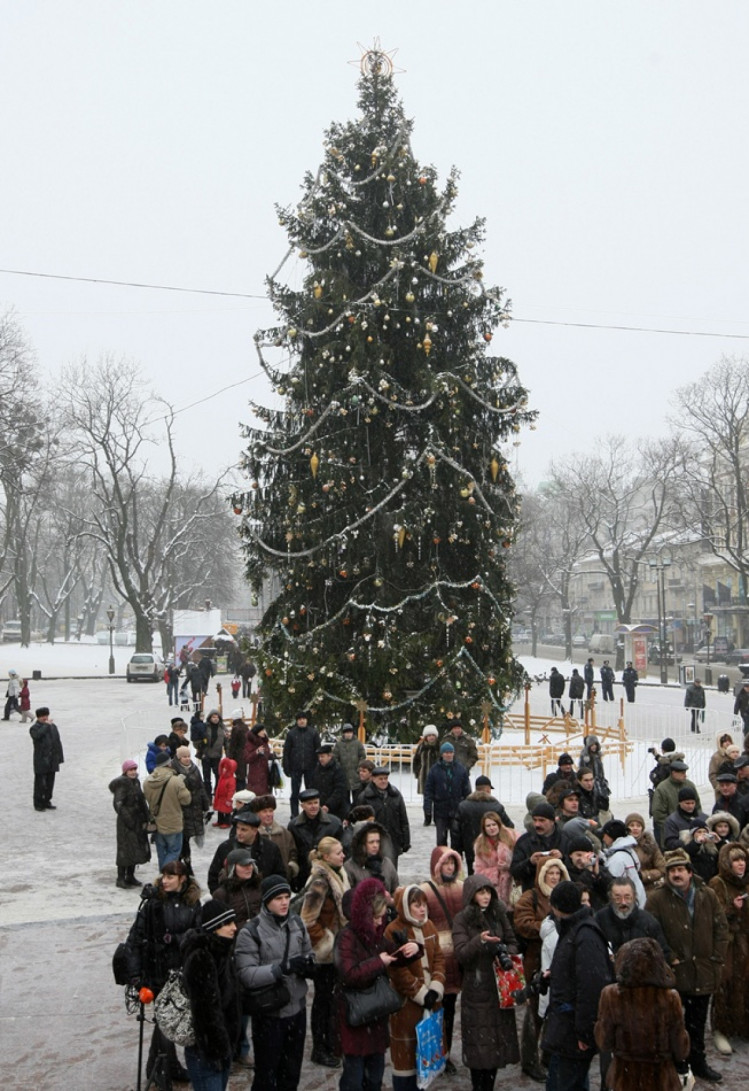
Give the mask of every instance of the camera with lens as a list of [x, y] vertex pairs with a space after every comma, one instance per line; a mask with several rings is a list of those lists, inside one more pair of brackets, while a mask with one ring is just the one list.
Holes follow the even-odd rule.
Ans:
[[516, 1005], [521, 1005], [527, 1002], [535, 996], [545, 995], [549, 987], [549, 978], [540, 971], [536, 971], [523, 989], [513, 990], [510, 994]]
[[509, 971], [514, 968], [512, 958], [505, 943], [497, 945], [495, 956], [499, 963], [502, 970]]

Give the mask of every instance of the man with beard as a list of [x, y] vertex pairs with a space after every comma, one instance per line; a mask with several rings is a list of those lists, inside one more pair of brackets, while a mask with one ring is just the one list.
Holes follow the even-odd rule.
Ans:
[[636, 893], [634, 885], [629, 878], [622, 876], [613, 879], [609, 889], [609, 904], [599, 910], [595, 915], [595, 919], [615, 954], [624, 943], [637, 938], [651, 938], [656, 940], [662, 949], [666, 959], [670, 961], [670, 951], [661, 927], [656, 918], [646, 910], [638, 907], [636, 903]]
[[659, 921], [671, 950], [671, 965], [676, 978], [676, 987], [682, 1000], [686, 1028], [690, 1039], [689, 1066], [696, 1077], [712, 1082], [720, 1082], [723, 1076], [708, 1065], [705, 1052], [705, 1027], [712, 994], [719, 988], [728, 944], [728, 927], [725, 915], [713, 890], [693, 875], [691, 859], [682, 848], [665, 853], [666, 883], [649, 895], [646, 908]]

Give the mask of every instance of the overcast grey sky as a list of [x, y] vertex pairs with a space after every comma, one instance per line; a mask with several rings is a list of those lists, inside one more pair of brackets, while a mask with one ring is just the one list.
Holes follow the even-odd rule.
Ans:
[[[536, 432], [525, 432], [516, 456], [528, 482], [537, 483], [552, 456], [592, 448], [595, 435], [615, 430], [640, 435], [662, 433], [671, 389], [700, 376], [722, 353], [749, 355], [749, 344], [738, 338], [663, 335], [540, 323], [577, 323], [749, 335], [747, 72], [749, 4], [737, 2], [584, 2], [379, 0], [378, 4], [169, 0], [4, 0], [0, 5], [0, 268], [261, 294], [264, 275], [276, 268], [286, 246], [273, 206], [295, 202], [304, 171], [318, 167], [325, 127], [355, 114], [358, 42], [369, 46], [376, 34], [406, 72], [396, 77], [408, 116], [415, 118], [414, 151], [444, 176], [453, 162], [462, 171], [457, 218], [487, 217], [486, 281], [506, 287], [518, 321], [495, 337], [491, 349], [514, 359], [541, 415]], [[179, 409], [236, 382], [242, 384], [179, 416], [178, 441], [186, 460], [210, 469], [236, 461], [248, 397], [263, 398], [251, 335], [273, 319], [263, 300], [245, 300], [70, 283], [0, 273], [0, 307], [15, 306], [49, 376], [68, 360], [105, 351], [136, 357], [159, 390]]]

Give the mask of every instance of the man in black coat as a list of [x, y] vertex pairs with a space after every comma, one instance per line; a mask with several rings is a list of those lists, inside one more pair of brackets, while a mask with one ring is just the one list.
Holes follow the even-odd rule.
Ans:
[[613, 684], [615, 680], [615, 675], [608, 660], [605, 660], [600, 670], [601, 685], [602, 693], [602, 698], [605, 702], [614, 700]]
[[745, 736], [749, 731], [749, 678], [743, 682], [742, 687], [735, 700], [733, 711], [734, 715], [740, 715], [743, 722], [743, 732]]
[[459, 804], [457, 819], [468, 874], [473, 874], [474, 852], [474, 843], [479, 834], [483, 816], [488, 810], [497, 813], [506, 827], [514, 829], [514, 824], [501, 803], [490, 793], [493, 788], [489, 777], [483, 775], [476, 778], [474, 792], [470, 794]]
[[666, 819], [663, 829], [663, 851], [676, 849], [682, 847], [682, 841], [681, 834], [686, 831], [691, 831], [707, 824], [707, 816], [698, 810], [696, 792], [690, 785], [686, 785], [679, 789], [677, 808]]
[[583, 670], [583, 675], [586, 688], [586, 697], [589, 701], [591, 697], [595, 679], [594, 670], [594, 660], [592, 657], [587, 660]]
[[446, 741], [440, 745], [440, 758], [431, 768], [426, 779], [424, 793], [424, 808], [425, 816], [434, 817], [436, 829], [436, 845], [447, 845], [449, 832], [451, 847], [459, 852], [463, 851], [457, 820], [459, 803], [470, 794], [470, 781], [465, 767], [455, 760], [455, 750], [451, 742]]
[[207, 694], [209, 682], [216, 672], [216, 665], [213, 659], [208, 655], [202, 655], [198, 665], [201, 678], [201, 688], [203, 694]]
[[514, 879], [521, 883], [524, 891], [534, 888], [537, 868], [539, 864], [550, 858], [561, 859], [565, 853], [568, 839], [556, 825], [554, 808], [548, 803], [539, 803], [534, 807], [531, 815], [534, 829], [522, 835], [515, 844], [510, 869]]
[[749, 820], [749, 796], [738, 794], [738, 779], [735, 773], [724, 772], [718, 774], [716, 780], [719, 794], [712, 810], [713, 815], [720, 811], [730, 813], [738, 822], [741, 831]]
[[317, 754], [320, 744], [319, 734], [310, 726], [308, 712], [300, 711], [296, 716], [294, 726], [289, 729], [285, 738], [282, 759], [283, 772], [291, 781], [290, 804], [290, 814], [293, 819], [299, 814], [299, 795], [303, 778], [306, 787], [310, 787], [309, 776], [317, 766]]
[[565, 711], [561, 701], [565, 688], [565, 681], [564, 676], [560, 673], [556, 667], [551, 667], [549, 679], [549, 693], [551, 705], [551, 716], [564, 715]]
[[542, 1044], [550, 1056], [547, 1087], [574, 1089], [587, 1087], [588, 1070], [596, 1050], [594, 1031], [600, 995], [604, 987], [613, 981], [613, 973], [606, 940], [588, 907], [581, 907], [580, 891], [573, 882], [563, 881], [553, 888], [550, 898], [552, 912], [558, 923], [559, 938], [551, 964], [549, 1000]]
[[341, 822], [335, 815], [322, 811], [320, 803], [320, 791], [316, 788], [305, 788], [299, 795], [302, 812], [290, 820], [287, 827], [293, 836], [297, 851], [299, 872], [292, 884], [295, 890], [303, 889], [311, 870], [309, 855], [310, 851], [317, 846], [322, 838], [328, 836], [341, 839], [343, 827]]
[[227, 855], [235, 848], [247, 848], [251, 854], [261, 879], [270, 875], [287, 875], [280, 851], [275, 843], [268, 837], [259, 836], [260, 817], [246, 807], [234, 814], [232, 835], [218, 846], [208, 870], [208, 888], [212, 895], [221, 883], [221, 873], [225, 866]]
[[50, 719], [50, 711], [47, 706], [36, 709], [36, 719], [28, 731], [33, 741], [34, 753], [33, 759], [34, 775], [33, 801], [34, 809], [39, 812], [56, 808], [52, 801], [56, 773], [64, 762], [63, 751], [58, 728]]
[[547, 795], [551, 788], [561, 780], [567, 782], [565, 786], [574, 786], [576, 782], [576, 776], [574, 766], [574, 762], [570, 754], [564, 752], [559, 756], [557, 769], [547, 774], [541, 791], [543, 795]]
[[670, 950], [660, 924], [652, 914], [637, 905], [635, 885], [626, 875], [611, 879], [608, 905], [598, 910], [595, 916], [596, 921], [615, 954], [624, 943], [637, 938], [651, 938], [656, 940], [662, 949], [667, 961], [670, 961]]
[[342, 820], [346, 817], [349, 809], [348, 803], [349, 795], [348, 781], [342, 768], [333, 757], [333, 746], [328, 744], [321, 744], [318, 750], [318, 763], [304, 780], [308, 788], [315, 788], [319, 791], [321, 811], [332, 814]]
[[639, 678], [638, 672], [633, 666], [632, 662], [628, 661], [626, 666], [622, 674], [622, 682], [625, 690], [628, 703], [635, 703], [635, 693]]
[[357, 803], [372, 806], [376, 820], [387, 830], [393, 845], [396, 868], [399, 855], [408, 852], [411, 846], [410, 827], [405, 803], [400, 792], [389, 783], [389, 770], [383, 767], [376, 767], [373, 772], [371, 781], [358, 796]]

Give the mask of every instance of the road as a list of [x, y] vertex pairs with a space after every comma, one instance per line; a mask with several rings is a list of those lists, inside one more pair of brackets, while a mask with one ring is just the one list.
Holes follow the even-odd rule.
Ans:
[[[107, 786], [134, 742], [168, 728], [170, 714], [162, 686], [126, 685], [122, 679], [103, 679], [36, 682], [33, 704], [48, 704], [61, 733], [66, 758], [55, 789], [56, 812], [36, 813], [32, 806], [32, 758], [28, 727], [15, 720], [1, 725], [4, 742], [3, 838], [0, 844], [0, 1025], [1, 1031], [0, 1086], [18, 1091], [66, 1091], [77, 1087], [99, 1091], [132, 1091], [136, 1086], [138, 1028], [134, 1017], [126, 1015], [122, 990], [113, 983], [110, 960], [117, 942], [125, 937], [138, 904], [138, 893], [115, 888], [115, 818]], [[403, 859], [402, 878], [408, 882], [425, 878], [435, 830], [422, 827], [419, 805], [410, 806], [414, 849]], [[749, 1047], [743, 1045], [730, 1062], [715, 1062], [725, 1075], [722, 1087], [739, 1088], [749, 1079]], [[308, 1091], [334, 1091], [339, 1075], [305, 1062], [301, 1085]], [[203, 849], [196, 851], [198, 879], [202, 879], [221, 833], [209, 827]], [[498, 1087], [525, 1089], [536, 1086], [514, 1067], [498, 1077]], [[456, 1077], [441, 1080], [434, 1086], [465, 1091], [471, 1086], [467, 1070], [461, 1066]], [[251, 1075], [242, 1071], [232, 1075], [230, 1091], [250, 1089]], [[142, 879], [154, 879], [155, 867], [138, 869]], [[522, 821], [522, 808], [509, 808], [517, 825]], [[597, 1071], [591, 1085], [598, 1088]]]

